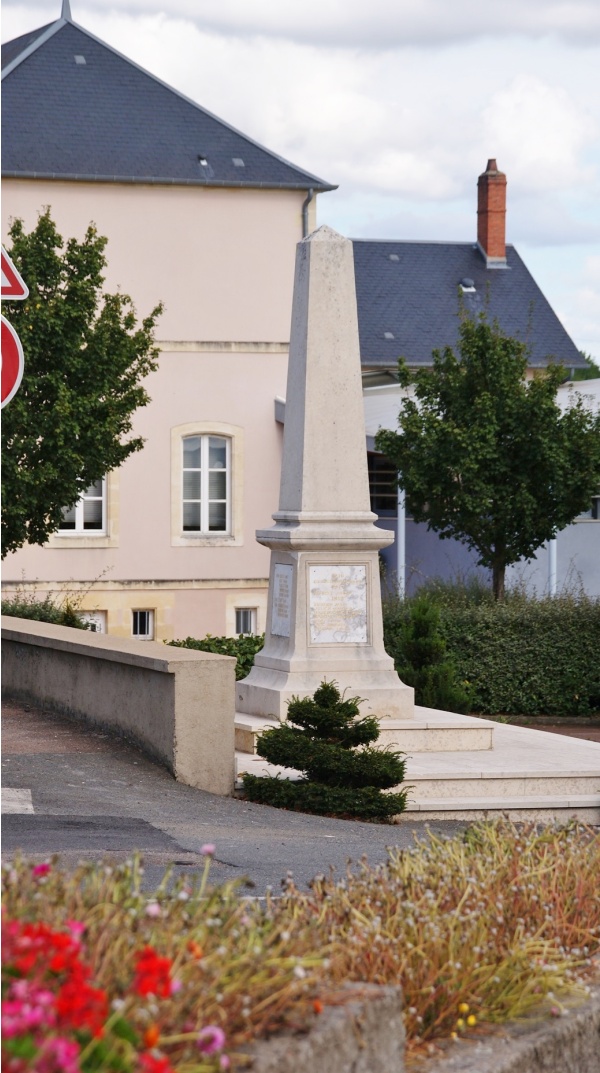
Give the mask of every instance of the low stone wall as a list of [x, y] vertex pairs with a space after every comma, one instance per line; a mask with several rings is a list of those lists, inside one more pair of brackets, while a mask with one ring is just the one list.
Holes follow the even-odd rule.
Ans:
[[158, 643], [122, 639], [24, 619], [2, 616], [2, 688], [5, 695], [40, 705], [121, 734], [167, 766], [178, 781], [215, 794], [230, 795], [234, 787], [234, 742], [235, 658], [166, 646]]
[[356, 998], [335, 1007], [326, 1007], [308, 1034], [299, 1036], [284, 1035], [260, 1042], [248, 1049], [253, 1058], [252, 1073], [302, 1073], [313, 1070], [329, 1073], [404, 1073], [404, 1028], [402, 1012], [402, 993], [399, 987], [364, 985], [348, 985], [351, 990], [356, 992]]
[[428, 1060], [415, 1066], [414, 1073], [597, 1073], [600, 1069], [600, 988], [595, 987], [589, 1001], [569, 1009], [559, 1019], [536, 1021], [533, 1017], [520, 1023], [508, 1023], [497, 1030], [497, 1034], [478, 1040], [466, 1040], [449, 1044], [445, 1058]]

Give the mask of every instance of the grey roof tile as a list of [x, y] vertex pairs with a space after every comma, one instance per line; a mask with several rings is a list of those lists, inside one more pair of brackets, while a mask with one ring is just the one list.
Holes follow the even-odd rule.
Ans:
[[401, 356], [412, 365], [432, 365], [432, 350], [455, 345], [458, 337], [459, 285], [463, 278], [474, 280], [475, 293], [462, 292], [464, 307], [473, 314], [486, 309], [490, 319], [496, 319], [504, 333], [526, 342], [530, 348], [529, 365], [543, 367], [551, 360], [562, 362], [567, 367], [585, 367], [585, 361], [513, 246], [507, 246], [507, 269], [487, 269], [482, 255], [474, 243], [353, 240], [361, 356], [363, 365], [393, 367]]
[[[172, 89], [75, 24], [62, 20], [3, 46], [3, 170], [4, 175], [123, 181], [165, 182], [178, 184], [274, 187], [325, 190], [336, 188], [272, 153]], [[29, 54], [18, 63], [18, 57], [29, 48]], [[38, 48], [30, 47], [46, 33]], [[77, 62], [75, 56], [84, 56], [85, 63]], [[244, 166], [234, 164], [234, 159], [243, 160]]]

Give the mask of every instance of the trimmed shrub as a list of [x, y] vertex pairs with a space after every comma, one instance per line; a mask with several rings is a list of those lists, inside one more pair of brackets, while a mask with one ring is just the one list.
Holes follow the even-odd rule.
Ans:
[[[515, 592], [502, 602], [471, 600], [463, 586], [454, 593], [448, 585], [441, 592], [430, 591], [426, 596], [439, 610], [441, 632], [459, 681], [464, 681], [471, 697], [470, 711], [488, 715], [509, 714], [517, 715], [586, 716], [600, 711], [600, 599], [569, 595], [536, 599]], [[389, 602], [384, 607], [385, 648], [393, 657], [399, 673], [406, 660], [403, 641], [412, 600]]]
[[87, 630], [90, 625], [83, 620], [71, 603], [68, 601], [58, 606], [50, 595], [41, 601], [32, 596], [19, 595], [12, 598], [1, 601], [1, 614], [6, 615]]
[[359, 697], [343, 698], [334, 682], [323, 682], [312, 698], [293, 698], [288, 707], [288, 723], [266, 731], [258, 738], [257, 753], [269, 762], [304, 772], [305, 778], [298, 781], [244, 774], [242, 778], [247, 797], [253, 801], [296, 810], [365, 819], [384, 819], [405, 810], [407, 790], [385, 795], [382, 791], [398, 785], [404, 780], [405, 762], [397, 752], [369, 748], [380, 735], [379, 723], [374, 717], [359, 718]]
[[440, 609], [426, 596], [421, 596], [410, 602], [407, 616], [400, 626], [399, 661], [396, 668], [403, 682], [415, 688], [415, 700], [418, 705], [458, 713], [466, 712], [470, 705], [470, 695], [466, 688], [457, 682], [453, 662], [448, 658], [446, 642], [441, 632]]
[[236, 672], [236, 680], [244, 679], [249, 673], [253, 665], [255, 656], [264, 646], [264, 633], [260, 635], [246, 634], [234, 638], [222, 636], [216, 637], [209, 634], [203, 639], [188, 637], [183, 640], [174, 640], [166, 643], [173, 646], [232, 656], [237, 659]]

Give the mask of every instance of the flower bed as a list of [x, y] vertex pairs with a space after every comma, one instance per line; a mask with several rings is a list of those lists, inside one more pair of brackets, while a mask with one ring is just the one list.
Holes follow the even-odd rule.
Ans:
[[431, 836], [408, 851], [391, 851], [388, 864], [372, 869], [364, 862], [344, 878], [316, 879], [309, 893], [298, 891], [288, 878], [281, 898], [245, 899], [234, 883], [210, 890], [207, 875], [214, 847], [206, 846], [206, 869], [194, 886], [186, 876], [170, 882], [169, 873], [151, 896], [141, 891], [142, 870], [138, 859], [116, 866], [84, 864], [71, 876], [54, 864], [31, 865], [19, 859], [4, 868], [3, 1068], [9, 1073], [71, 1073], [113, 1070], [118, 1073], [203, 1073], [248, 1067], [253, 1041], [281, 1031], [308, 1031], [327, 1006], [346, 1002], [345, 983], [403, 985], [409, 1046], [416, 1049], [432, 1046], [437, 1038], [475, 1034], [487, 1025], [516, 1018], [538, 1006], [552, 1017], [586, 994], [593, 956], [600, 946], [600, 836], [581, 826], [517, 829], [506, 821], [477, 825], [448, 842]]

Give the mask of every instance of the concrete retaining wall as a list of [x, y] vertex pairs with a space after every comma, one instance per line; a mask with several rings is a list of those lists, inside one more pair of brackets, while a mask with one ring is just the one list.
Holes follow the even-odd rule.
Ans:
[[419, 1073], [597, 1073], [600, 1069], [600, 989], [595, 988], [591, 999], [580, 1006], [571, 1008], [557, 1020], [536, 1022], [533, 1018], [520, 1024], [509, 1023], [498, 1030], [497, 1035], [476, 1041], [463, 1041], [450, 1045], [445, 1058], [426, 1061], [417, 1067]]
[[165, 646], [159, 643], [116, 639], [109, 636], [2, 615], [2, 686], [4, 694], [46, 707], [118, 733], [140, 745], [146, 752], [167, 765], [178, 781], [215, 794], [229, 795], [234, 789], [234, 740], [235, 660], [231, 657]]
[[252, 1073], [303, 1073], [307, 1071], [325, 1071], [329, 1073], [404, 1073], [404, 1029], [402, 1013], [402, 995], [400, 987], [380, 987], [368, 985], [349, 985], [352, 990], [356, 989], [356, 999], [336, 1007], [326, 1007], [308, 1034], [301, 1036], [286, 1035], [261, 1042], [247, 1049], [253, 1058]]

